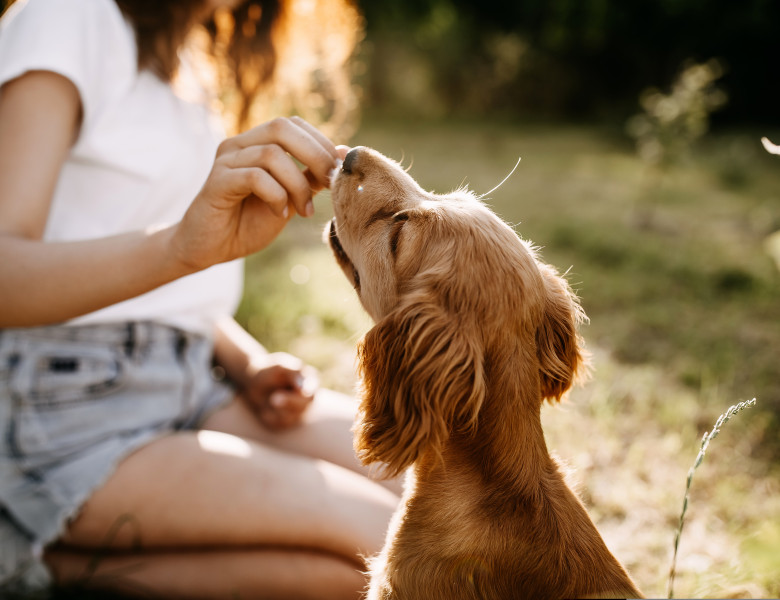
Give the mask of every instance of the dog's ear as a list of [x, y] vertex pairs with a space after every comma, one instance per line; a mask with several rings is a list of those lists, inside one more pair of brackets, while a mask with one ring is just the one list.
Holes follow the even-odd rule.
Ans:
[[439, 455], [451, 431], [475, 431], [478, 413], [485, 396], [482, 350], [478, 340], [459, 327], [455, 315], [448, 314], [434, 302], [419, 300], [402, 306], [386, 317], [366, 334], [358, 349], [359, 367], [362, 380], [362, 390], [359, 419], [355, 429], [355, 448], [364, 465], [376, 462], [385, 463], [386, 475], [396, 476], [425, 454]]
[[539, 265], [544, 285], [544, 308], [541, 322], [536, 332], [537, 355], [540, 363], [541, 387], [542, 398], [550, 401], [559, 400], [578, 378], [586, 376], [588, 371], [587, 358], [578, 330], [579, 324], [587, 318], [566, 280], [548, 265]]

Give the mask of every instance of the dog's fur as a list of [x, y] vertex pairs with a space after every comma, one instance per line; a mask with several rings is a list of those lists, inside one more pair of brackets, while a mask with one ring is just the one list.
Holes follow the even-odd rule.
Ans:
[[604, 543], [580, 501], [568, 487], [547, 449], [540, 421], [541, 402], [558, 400], [586, 368], [577, 326], [585, 316], [565, 280], [539, 260], [534, 249], [469, 192], [461, 191], [442, 196], [424, 192], [398, 164], [367, 148], [352, 149], [341, 172], [333, 178], [332, 193], [335, 216], [326, 232], [337, 260], [376, 324], [360, 343], [359, 358], [362, 382], [360, 416], [355, 431], [356, 450], [364, 464], [383, 463], [392, 476], [410, 468], [403, 501], [391, 524], [383, 551], [372, 561], [369, 599], [434, 600], [587, 597], [640, 597], [640, 592]]

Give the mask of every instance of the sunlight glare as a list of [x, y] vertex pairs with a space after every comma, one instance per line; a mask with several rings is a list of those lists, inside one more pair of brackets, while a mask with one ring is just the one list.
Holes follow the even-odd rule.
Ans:
[[301, 0], [294, 4], [294, 10], [298, 15], [303, 16], [308, 16], [314, 14], [315, 4], [314, 0]]
[[304, 285], [309, 282], [311, 275], [310, 269], [306, 265], [300, 264], [296, 264], [290, 269], [289, 276], [293, 283], [300, 285]]
[[238, 457], [239, 458], [248, 458], [251, 454], [251, 447], [249, 443], [242, 439], [236, 436], [220, 432], [205, 430], [197, 432], [197, 437], [199, 445], [204, 451], [219, 454]]

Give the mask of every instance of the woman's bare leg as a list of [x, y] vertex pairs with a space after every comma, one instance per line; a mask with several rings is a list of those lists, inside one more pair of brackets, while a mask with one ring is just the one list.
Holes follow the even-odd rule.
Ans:
[[352, 600], [359, 597], [366, 584], [365, 576], [353, 565], [332, 556], [309, 551], [273, 549], [259, 550], [246, 549], [220, 552], [216, 551], [196, 551], [178, 554], [169, 552], [102, 556], [86, 552], [80, 553], [57, 550], [49, 552], [47, 559], [61, 585], [100, 591], [142, 598], [162, 598], [196, 600], [202, 599], [301, 600]]
[[360, 564], [359, 555], [372, 555], [380, 549], [390, 517], [397, 504], [397, 497], [381, 486], [349, 470], [325, 461], [289, 454], [234, 436], [213, 431], [175, 433], [148, 444], [122, 461], [106, 484], [92, 495], [60, 541], [68, 546], [78, 548], [99, 548], [107, 545], [116, 549], [182, 549], [207, 547], [227, 550], [238, 547], [278, 546], [315, 549]]
[[261, 442], [261, 443], [290, 453], [323, 459], [379, 481], [385, 487], [400, 496], [403, 490], [401, 479], [379, 480], [381, 469], [364, 467], [360, 462], [353, 448], [353, 435], [351, 430], [355, 420], [357, 404], [354, 398], [324, 388], [318, 392], [301, 425], [297, 427], [277, 432], [266, 429], [256, 418], [240, 397], [210, 416], [201, 427], [207, 429], [224, 432]]
[[[389, 520], [399, 497], [363, 476], [368, 472], [355, 457], [350, 430], [355, 411], [354, 400], [338, 393], [320, 393], [301, 427], [280, 433], [267, 432], [239, 399], [208, 418], [203, 431], [174, 434], [151, 443], [125, 459], [105, 485], [90, 498], [57, 547], [46, 554], [58, 582], [80, 581], [90, 565], [98, 564], [89, 585], [129, 593], [133, 590], [154, 590], [146, 597], [237, 597], [233, 590], [242, 589], [241, 597], [262, 598], [351, 598], [365, 585], [363, 557], [380, 551]], [[121, 551], [92, 562], [96, 551]], [[390, 488], [400, 488], [396, 482], [390, 482]]]

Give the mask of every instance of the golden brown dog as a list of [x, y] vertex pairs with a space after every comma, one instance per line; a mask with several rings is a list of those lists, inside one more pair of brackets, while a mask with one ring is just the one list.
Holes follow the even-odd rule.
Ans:
[[352, 148], [331, 185], [335, 216], [326, 231], [334, 254], [376, 325], [363, 338], [359, 350], [362, 387], [355, 445], [363, 463], [382, 462], [393, 476], [411, 467], [402, 505], [393, 518], [382, 553], [371, 562], [370, 600], [435, 600], [598, 597], [640, 597], [640, 592], [603, 541], [580, 501], [567, 485], [547, 450], [540, 420], [541, 402], [558, 400], [585, 366], [576, 326], [585, 316], [565, 280], [551, 267], [540, 262], [533, 248], [470, 193], [462, 191], [442, 196], [424, 192], [399, 165], [367, 147]]

